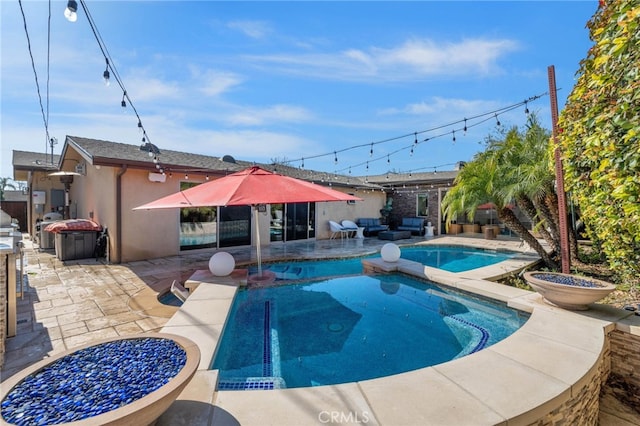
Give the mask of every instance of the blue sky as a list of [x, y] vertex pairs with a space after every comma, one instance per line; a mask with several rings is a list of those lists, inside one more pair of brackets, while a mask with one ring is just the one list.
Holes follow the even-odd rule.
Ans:
[[[496, 118], [470, 121], [465, 135], [461, 120], [502, 109], [548, 91], [547, 67], [554, 64], [560, 110], [573, 87], [579, 64], [592, 44], [585, 25], [597, 9], [597, 1], [479, 1], [345, 2], [101, 1], [85, 0], [90, 13], [151, 142], [160, 148], [217, 156], [229, 155], [248, 161], [294, 160], [292, 165], [317, 170], [362, 176], [388, 172], [451, 170], [454, 162], [470, 160], [482, 147], [483, 138], [495, 130]], [[70, 23], [63, 17], [66, 1], [51, 1], [49, 88], [47, 97], [47, 39], [49, 1], [22, 0], [45, 113], [48, 102], [49, 134], [60, 141], [53, 151], [59, 155], [66, 134], [133, 144], [142, 143], [136, 117], [130, 107], [121, 108], [123, 93], [113, 77], [111, 86], [103, 84], [104, 58], [80, 4], [77, 23]], [[47, 141], [19, 1], [1, 0], [1, 177], [12, 177], [11, 150], [46, 152]], [[522, 107], [497, 116], [503, 126], [525, 125], [526, 115]], [[527, 105], [550, 128], [549, 96], [545, 96]], [[417, 131], [420, 143], [410, 152]], [[424, 131], [455, 122], [438, 130]]]

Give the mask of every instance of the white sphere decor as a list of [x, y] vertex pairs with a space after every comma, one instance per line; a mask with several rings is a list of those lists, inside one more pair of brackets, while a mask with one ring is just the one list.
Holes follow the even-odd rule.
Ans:
[[400, 249], [396, 244], [392, 243], [386, 243], [381, 249], [381, 255], [382, 259], [386, 262], [397, 262], [401, 255]]
[[214, 276], [226, 276], [230, 274], [234, 271], [235, 265], [235, 260], [232, 255], [227, 252], [220, 252], [213, 254], [209, 261], [209, 269]]

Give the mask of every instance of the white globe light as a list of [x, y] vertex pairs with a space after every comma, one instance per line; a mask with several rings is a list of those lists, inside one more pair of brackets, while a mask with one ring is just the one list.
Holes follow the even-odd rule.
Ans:
[[209, 269], [214, 276], [226, 276], [230, 274], [234, 271], [235, 265], [235, 260], [232, 255], [226, 252], [218, 252], [211, 257], [209, 261]]
[[382, 259], [386, 262], [396, 262], [399, 260], [401, 253], [400, 248], [396, 244], [392, 243], [386, 243], [381, 249], [381, 255]]

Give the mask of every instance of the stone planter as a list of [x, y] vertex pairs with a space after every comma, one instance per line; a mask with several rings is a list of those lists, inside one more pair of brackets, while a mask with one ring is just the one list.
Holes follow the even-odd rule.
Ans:
[[481, 232], [480, 225], [476, 224], [464, 224], [462, 225], [463, 229], [463, 232], [466, 233], [479, 233]]
[[450, 224], [449, 225], [449, 231], [448, 229], [449, 234], [453, 234], [453, 235], [462, 233], [462, 225], [460, 224], [456, 224], [452, 223]]
[[604, 281], [586, 277], [582, 277], [570, 274], [536, 271], [529, 271], [524, 274], [524, 278], [530, 286], [543, 296], [544, 299], [549, 303], [568, 310], [585, 310], [589, 309], [588, 305], [597, 301], [605, 297], [610, 293], [616, 289], [615, 285]]
[[200, 360], [200, 352], [197, 345], [187, 338], [165, 333], [150, 333], [99, 341], [64, 352], [39, 362], [19, 372], [3, 383], [0, 399], [2, 406], [2, 416], [0, 423], [25, 425], [32, 424], [100, 425], [152, 425], [162, 413], [167, 410], [195, 374]]

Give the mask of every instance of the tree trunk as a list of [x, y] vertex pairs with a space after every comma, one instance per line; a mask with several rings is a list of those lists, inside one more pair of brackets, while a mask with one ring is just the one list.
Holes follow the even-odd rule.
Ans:
[[498, 210], [498, 216], [501, 222], [502, 222], [510, 229], [518, 234], [541, 258], [546, 265], [548, 267], [554, 270], [558, 270], [558, 264], [553, 258], [542, 246], [539, 242], [520, 221], [514, 213], [506, 207]]
[[540, 216], [542, 216], [542, 222], [540, 226], [536, 229], [551, 248], [553, 253], [559, 253], [559, 247], [558, 240], [554, 239], [552, 235], [548, 232], [544, 215], [539, 215], [540, 211], [536, 207], [533, 201], [527, 197], [521, 196], [516, 199], [518, 205], [529, 217], [534, 222], [536, 219], [540, 220]]

